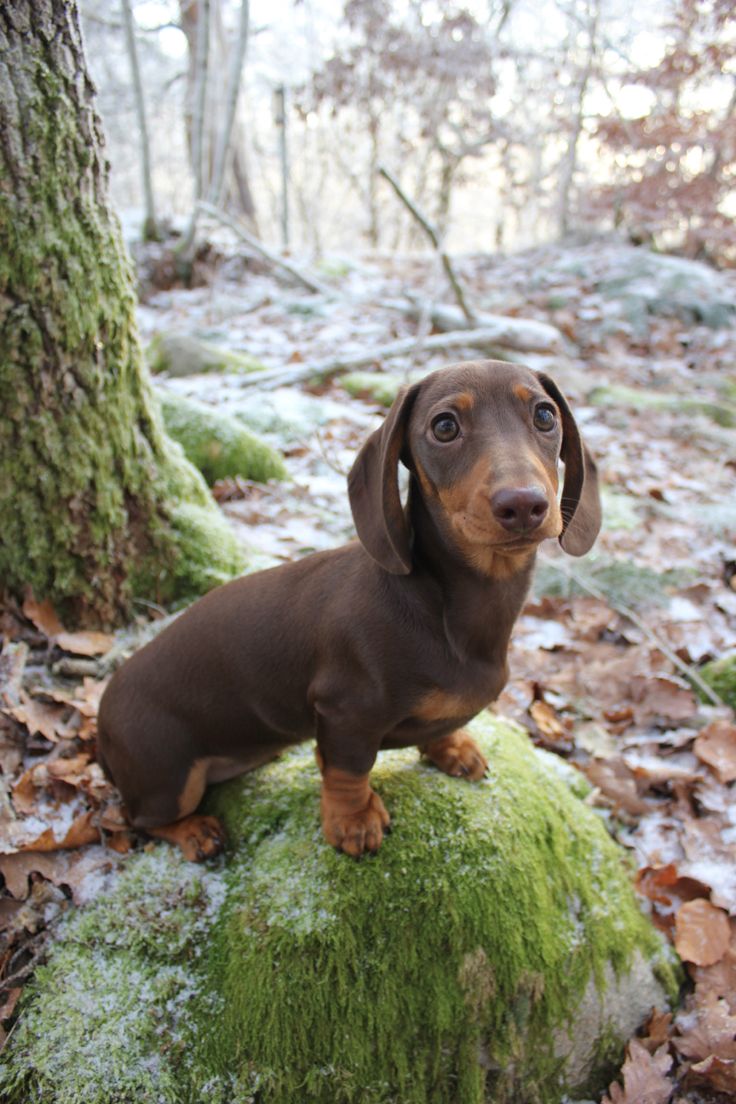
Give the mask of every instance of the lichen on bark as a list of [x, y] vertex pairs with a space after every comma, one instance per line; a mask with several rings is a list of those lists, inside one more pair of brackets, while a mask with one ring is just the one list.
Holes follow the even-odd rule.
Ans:
[[[240, 549], [198, 475], [166, 438], [145, 370], [136, 324], [132, 273], [117, 220], [109, 206], [104, 141], [86, 68], [76, 6], [59, 0], [23, 0], [0, 8], [0, 386], [0, 580], [12, 592], [33, 591], [38, 598], [50, 597], [65, 618], [113, 622], [129, 614], [137, 586], [157, 584], [143, 596], [165, 602], [198, 594], [204, 578], [198, 562], [191, 578], [186, 570], [193, 529], [198, 528], [213, 559], [210, 586], [242, 568]], [[190, 508], [188, 545], [183, 547], [175, 517], [184, 497]]]

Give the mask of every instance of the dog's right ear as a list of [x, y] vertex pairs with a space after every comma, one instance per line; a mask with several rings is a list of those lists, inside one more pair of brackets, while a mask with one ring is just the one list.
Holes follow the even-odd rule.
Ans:
[[362, 447], [348, 476], [348, 490], [351, 509], [359, 539], [368, 553], [379, 565], [392, 574], [408, 574], [412, 567], [409, 529], [401, 503], [398, 480], [398, 466], [405, 440], [408, 419], [420, 386], [416, 384], [401, 391], [394, 402], [382, 426], [370, 436]]

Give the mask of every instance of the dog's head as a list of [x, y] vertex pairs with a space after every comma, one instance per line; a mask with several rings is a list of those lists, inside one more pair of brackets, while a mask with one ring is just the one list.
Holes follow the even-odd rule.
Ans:
[[[564, 550], [579, 557], [590, 549], [600, 529], [601, 513], [595, 464], [581, 439], [575, 419], [557, 385], [546, 375], [503, 362], [481, 361], [455, 365], [433, 373], [400, 393], [381, 427], [363, 444], [348, 479], [350, 501], [358, 536], [371, 557], [392, 574], [407, 574], [412, 570], [411, 535], [399, 495], [398, 468], [400, 459], [412, 473], [425, 505], [444, 537], [452, 541], [470, 564], [483, 571], [492, 560], [523, 556], [548, 537], [558, 537]], [[560, 458], [565, 466], [564, 485], [559, 502], [557, 465]]]

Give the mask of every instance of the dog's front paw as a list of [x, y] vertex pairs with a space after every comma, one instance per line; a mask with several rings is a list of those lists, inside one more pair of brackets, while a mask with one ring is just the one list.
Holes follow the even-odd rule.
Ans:
[[348, 811], [338, 803], [332, 804], [328, 795], [323, 795], [322, 816], [323, 832], [328, 843], [340, 850], [356, 858], [367, 852], [375, 853], [381, 845], [385, 830], [390, 826], [390, 817], [380, 797], [370, 789], [367, 806], [356, 811]]
[[422, 753], [443, 772], [454, 777], [462, 777], [474, 781], [483, 778], [489, 765], [473, 739], [461, 729], [448, 735], [432, 741], [422, 749]]

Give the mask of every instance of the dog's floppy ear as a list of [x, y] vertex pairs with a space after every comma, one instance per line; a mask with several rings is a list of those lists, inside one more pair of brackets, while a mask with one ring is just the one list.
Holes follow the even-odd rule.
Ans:
[[348, 488], [350, 504], [358, 536], [365, 549], [378, 564], [392, 574], [409, 574], [412, 567], [409, 529], [401, 503], [398, 480], [398, 465], [405, 439], [406, 426], [419, 386], [415, 385], [401, 391], [394, 402], [382, 426], [370, 436], [361, 449], [348, 476]]
[[554, 381], [543, 373], [537, 373], [541, 384], [556, 404], [562, 417], [563, 439], [561, 457], [565, 465], [565, 473], [561, 504], [563, 527], [559, 540], [563, 549], [571, 555], [581, 556], [590, 550], [601, 528], [601, 509], [596, 465], [581, 438], [576, 422], [564, 397]]

